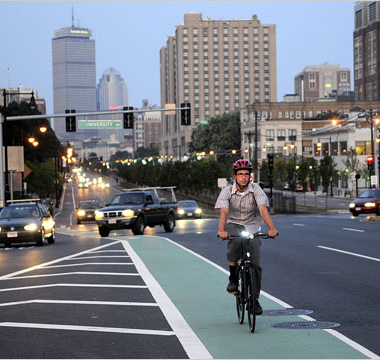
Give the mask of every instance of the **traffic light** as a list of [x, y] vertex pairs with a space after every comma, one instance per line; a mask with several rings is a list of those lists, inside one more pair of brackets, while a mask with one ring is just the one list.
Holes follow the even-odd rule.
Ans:
[[268, 168], [271, 170], [273, 170], [274, 166], [274, 159], [273, 154], [267, 154], [268, 164]]
[[366, 159], [367, 163], [368, 169], [371, 173], [373, 171], [374, 163], [374, 158], [371, 154], [369, 157], [368, 155]]
[[[124, 129], [133, 129], [133, 116], [134, 118], [133, 112], [129, 112], [127, 113], [123, 113], [123, 124]], [[123, 107], [123, 110], [132, 111], [133, 109], [133, 107]]]
[[[185, 103], [181, 103], [180, 107], [181, 107], [180, 113], [181, 119], [181, 125], [185, 125], [186, 126], [191, 125], [191, 114], [190, 103], [186, 102]], [[183, 108], [188, 108], [186, 109], [181, 109]]]
[[[76, 119], [75, 115], [65, 116], [66, 124], [66, 132], [76, 132]], [[75, 114], [76, 112], [76, 110], [72, 109], [66, 109], [65, 112], [67, 114]]]

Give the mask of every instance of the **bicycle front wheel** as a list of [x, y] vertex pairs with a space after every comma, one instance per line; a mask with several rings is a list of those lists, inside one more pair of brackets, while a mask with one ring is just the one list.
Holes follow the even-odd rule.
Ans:
[[237, 274], [238, 278], [238, 290], [236, 296], [236, 303], [238, 322], [243, 325], [245, 312], [244, 305], [245, 301], [244, 300], [244, 292], [245, 294], [244, 287], [244, 277], [243, 279], [244, 274], [242, 270], [239, 269]]
[[246, 274], [247, 297], [247, 303], [248, 323], [250, 332], [253, 333], [255, 329], [256, 321], [256, 311], [255, 290], [255, 271], [253, 267], [249, 269], [249, 270]]

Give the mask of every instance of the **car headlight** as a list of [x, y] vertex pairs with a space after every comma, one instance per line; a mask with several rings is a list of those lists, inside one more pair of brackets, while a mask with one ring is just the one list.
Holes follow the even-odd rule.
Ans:
[[127, 217], [133, 217], [134, 215], [134, 211], [130, 209], [127, 209], [122, 211], [122, 216]]
[[32, 223], [25, 225], [24, 228], [26, 231], [35, 231], [39, 228], [38, 227], [36, 223]]
[[55, 223], [55, 221], [53, 219], [49, 218], [49, 219], [43, 222], [43, 226], [48, 229], [50, 229], [54, 227]]
[[85, 214], [86, 214], [84, 210], [80, 209], [79, 211], [78, 209], [77, 215], [80, 216], [85, 216]]
[[196, 215], [197, 214], [201, 214], [202, 213], [202, 209], [198, 208], [195, 210]]
[[1, 233], [2, 229], [0, 226], [0, 231]]
[[368, 202], [364, 204], [365, 207], [372, 208], [376, 206], [377, 205], [373, 202]]
[[349, 206], [349, 208], [354, 208], [355, 207], [355, 203], [350, 203]]
[[178, 211], [177, 211], [179, 215], [182, 215], [186, 212], [182, 209], [178, 209]]
[[104, 215], [102, 211], [96, 210], [95, 213], [95, 219], [103, 219], [104, 217]]

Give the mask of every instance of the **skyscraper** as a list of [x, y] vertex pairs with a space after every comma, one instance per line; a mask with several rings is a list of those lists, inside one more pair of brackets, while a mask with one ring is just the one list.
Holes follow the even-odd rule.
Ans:
[[[102, 76], [99, 81], [97, 87], [96, 91], [97, 101], [97, 110], [102, 111], [107, 111], [128, 105], [128, 90], [124, 81], [120, 74], [117, 70], [113, 68], [109, 68], [103, 72]], [[124, 141], [124, 134], [125, 132], [123, 128], [122, 131], [108, 130], [102, 131], [102, 137], [108, 137], [112, 134], [116, 134], [116, 138], [120, 141]], [[114, 119], [121, 119], [123, 118], [122, 114], [114, 115]]]
[[168, 104], [174, 104], [178, 106], [184, 102], [189, 102], [191, 106], [191, 126], [181, 126], [178, 119], [175, 115], [167, 115], [163, 117], [161, 150], [163, 154], [179, 156], [184, 154], [187, 150], [187, 145], [190, 140], [192, 129], [203, 121], [226, 112], [235, 111], [246, 105], [256, 102], [277, 102], [276, 45], [276, 25], [262, 25], [255, 14], [250, 20], [213, 20], [209, 18], [203, 19], [200, 13], [189, 13], [184, 15], [184, 24], [176, 26], [174, 35], [168, 36], [166, 46], [160, 50], [161, 76], [161, 106]]
[[[55, 31], [55, 35], [52, 41], [53, 95], [54, 105], [54, 113], [64, 113], [66, 109], [74, 109], [78, 112], [85, 112], [96, 111], [96, 75], [95, 52], [95, 41], [91, 39], [92, 31], [88, 29], [76, 27], [72, 23], [72, 26]], [[54, 128], [57, 134], [64, 139], [75, 139], [79, 140], [97, 135], [97, 130], [79, 130], [75, 133], [65, 133], [65, 119], [55, 119], [54, 124]]]
[[380, 101], [380, 59], [379, 55], [380, 33], [380, 2], [376, 1], [359, 1], [355, 3], [355, 25], [353, 37], [354, 45], [354, 88], [356, 101]]

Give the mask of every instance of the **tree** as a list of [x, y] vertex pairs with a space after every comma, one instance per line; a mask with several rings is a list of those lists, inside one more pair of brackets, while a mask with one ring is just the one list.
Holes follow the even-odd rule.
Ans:
[[357, 157], [357, 156], [356, 152], [354, 148], [350, 148], [347, 153], [347, 156], [345, 162], [344, 160], [344, 164], [350, 175], [351, 184], [352, 184], [351, 188], [355, 190], [356, 184], [356, 180], [355, 175], [359, 173], [361, 173], [361, 175], [364, 175], [362, 165]]
[[151, 143], [148, 148], [144, 147], [140, 147], [136, 150], [134, 154], [135, 158], [140, 158], [154, 156], [158, 156], [159, 154], [159, 145], [156, 143]]
[[218, 161], [231, 161], [231, 150], [234, 149], [239, 150], [241, 147], [240, 122], [240, 113], [238, 112], [224, 113], [223, 115], [210, 118], [208, 124], [200, 124], [194, 129], [191, 136], [191, 140], [189, 144], [189, 151], [194, 152], [209, 151], [213, 150], [217, 155]]
[[320, 164], [319, 169], [322, 180], [323, 191], [327, 193], [331, 181], [335, 181], [339, 178], [338, 172], [336, 169], [336, 165], [333, 160], [331, 156], [327, 155], [320, 161]]

